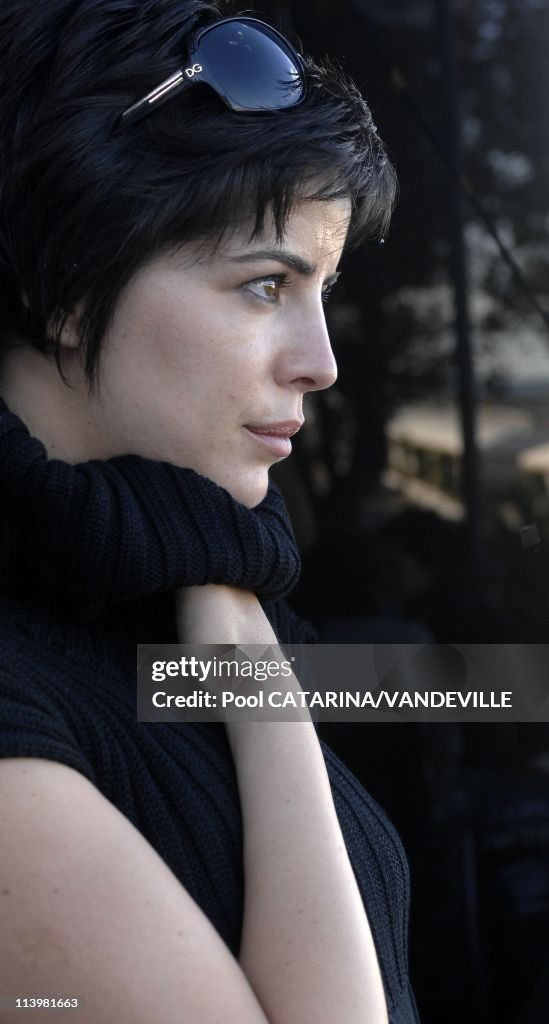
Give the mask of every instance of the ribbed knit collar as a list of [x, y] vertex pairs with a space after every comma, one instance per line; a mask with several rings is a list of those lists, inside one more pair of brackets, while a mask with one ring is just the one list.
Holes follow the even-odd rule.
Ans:
[[30, 434], [25, 424], [0, 401], [0, 592], [31, 603], [66, 621], [91, 622], [112, 608], [189, 585], [220, 583], [250, 589], [266, 600], [282, 597], [292, 589], [299, 575], [299, 556], [289, 518], [279, 491], [272, 481], [265, 499], [253, 510], [235, 501], [226, 490], [192, 470], [131, 455], [71, 465], [58, 459], [48, 459], [44, 445]]

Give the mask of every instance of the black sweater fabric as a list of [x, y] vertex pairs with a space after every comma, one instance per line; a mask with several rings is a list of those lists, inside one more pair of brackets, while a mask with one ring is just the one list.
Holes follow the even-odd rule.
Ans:
[[[255, 591], [281, 643], [314, 642], [314, 632], [281, 600], [298, 579], [299, 558], [284, 503], [273, 483], [263, 502], [252, 511], [234, 500], [225, 490], [191, 470], [133, 456], [74, 465], [48, 458], [44, 447], [0, 401], [0, 757], [39, 757], [61, 762], [82, 773], [138, 828], [209, 918], [236, 957], [239, 950], [243, 910], [242, 821], [234, 766], [224, 727], [216, 723], [137, 723], [136, 718], [136, 643], [176, 642], [172, 592], [178, 587], [214, 581]], [[407, 862], [398, 835], [381, 809], [326, 745], [321, 743], [338, 817], [374, 937], [392, 1024], [415, 1024], [418, 1018], [408, 979], [407, 948], [409, 881]]]

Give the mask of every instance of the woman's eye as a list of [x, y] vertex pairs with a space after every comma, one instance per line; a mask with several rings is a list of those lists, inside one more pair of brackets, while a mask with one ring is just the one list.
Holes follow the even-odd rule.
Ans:
[[280, 291], [290, 283], [286, 274], [275, 274], [246, 283], [246, 288], [259, 298], [273, 304], [280, 301]]
[[[255, 296], [270, 304], [276, 304], [280, 302], [282, 289], [290, 285], [290, 279], [288, 275], [282, 273], [278, 274], [274, 274], [248, 282], [243, 286]], [[334, 285], [330, 284], [322, 290], [322, 301], [327, 302]]]

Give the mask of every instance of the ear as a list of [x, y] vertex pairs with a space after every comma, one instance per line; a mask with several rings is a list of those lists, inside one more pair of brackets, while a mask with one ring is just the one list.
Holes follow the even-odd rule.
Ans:
[[[67, 314], [62, 330], [60, 340], [61, 348], [66, 349], [78, 349], [80, 345], [80, 341], [77, 328], [82, 311], [81, 303], [77, 303], [73, 310]], [[29, 300], [26, 290], [21, 291], [24, 307], [29, 308]], [[47, 327], [48, 336], [52, 332], [53, 324], [49, 321]]]
[[80, 347], [80, 339], [77, 328], [81, 313], [81, 309], [80, 304], [78, 304], [71, 312], [67, 314], [62, 330], [60, 338], [60, 344], [62, 349], [68, 349], [75, 350]]
[[[82, 312], [82, 307], [80, 303], [77, 303], [73, 310], [66, 314], [60, 337], [60, 345], [62, 350], [76, 350], [80, 348], [80, 337], [78, 331], [78, 326]], [[48, 322], [48, 332], [49, 334], [53, 324]]]

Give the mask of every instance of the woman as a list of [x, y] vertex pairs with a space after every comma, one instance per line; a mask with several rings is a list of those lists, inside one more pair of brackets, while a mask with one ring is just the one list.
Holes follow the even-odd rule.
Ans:
[[[381, 811], [317, 736], [312, 723], [138, 724], [135, 720], [135, 644], [166, 641], [276, 644], [314, 639], [281, 599], [296, 581], [299, 565], [292, 530], [268, 469], [292, 450], [289, 439], [303, 423], [303, 396], [334, 383], [336, 372], [321, 301], [335, 279], [343, 246], [384, 230], [394, 197], [394, 179], [365, 102], [339, 72], [316, 67], [268, 29], [242, 18], [224, 22], [216, 5], [198, 0], [52, 0], [46, 5], [7, 0], [0, 15], [1, 230], [0, 472], [2, 476], [0, 634], [0, 805], [2, 809], [2, 935], [0, 991], [13, 997], [79, 997], [75, 1018], [88, 1022], [182, 1022], [406, 1024], [417, 1019], [407, 977], [408, 872], [399, 839]], [[49, 1020], [68, 1019], [68, 1010], [48, 1009]]]

